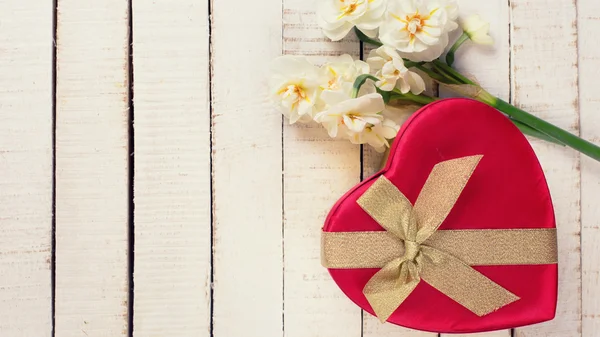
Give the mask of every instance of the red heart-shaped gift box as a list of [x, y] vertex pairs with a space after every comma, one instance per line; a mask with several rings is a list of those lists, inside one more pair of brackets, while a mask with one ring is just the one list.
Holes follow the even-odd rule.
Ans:
[[[445, 99], [425, 106], [405, 122], [394, 142], [385, 168], [356, 186], [340, 199], [329, 213], [323, 232], [383, 231], [384, 229], [357, 204], [357, 200], [380, 175], [385, 175], [413, 204], [434, 165], [443, 161], [466, 156], [482, 154], [483, 158], [451, 211], [438, 230], [459, 229], [506, 229], [555, 228], [555, 218], [550, 195], [542, 169], [529, 143], [519, 130], [500, 112], [482, 103], [467, 99]], [[516, 327], [550, 320], [555, 316], [557, 293], [557, 264], [535, 265], [504, 265], [474, 266], [473, 268], [519, 297], [519, 300], [482, 317], [476, 315], [422, 280], [417, 287], [389, 318], [388, 322], [424, 331], [455, 333], [479, 332]], [[373, 314], [373, 310], [362, 292], [365, 285], [378, 269], [329, 269], [331, 276], [345, 294], [361, 308]]]

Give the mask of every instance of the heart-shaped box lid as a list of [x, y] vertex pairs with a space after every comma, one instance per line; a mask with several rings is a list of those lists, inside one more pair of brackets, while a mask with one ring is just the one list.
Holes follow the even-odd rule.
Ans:
[[[435, 164], [452, 159], [475, 155], [484, 155], [451, 211], [442, 223], [438, 230], [521, 229], [555, 228], [555, 219], [551, 198], [542, 169], [529, 143], [519, 130], [504, 116], [493, 108], [473, 100], [456, 98], [437, 101], [422, 108], [406, 121], [394, 142], [385, 168], [356, 186], [343, 196], [330, 211], [323, 228], [323, 232], [384, 231], [382, 227], [356, 203], [358, 199], [382, 175], [392, 182], [413, 205]], [[555, 316], [557, 292], [557, 263], [531, 265], [489, 265], [472, 267], [477, 271], [518, 296], [519, 300], [482, 317], [476, 315], [425, 282], [421, 281], [414, 290], [389, 318], [388, 322], [419, 330], [448, 333], [469, 333], [511, 328], [550, 320]], [[348, 269], [330, 269], [331, 276], [345, 294], [361, 308], [372, 314], [373, 310], [362, 290], [372, 276], [377, 272], [378, 268]]]

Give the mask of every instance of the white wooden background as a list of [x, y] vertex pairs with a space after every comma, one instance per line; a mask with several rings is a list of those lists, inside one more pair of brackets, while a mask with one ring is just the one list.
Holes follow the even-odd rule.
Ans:
[[[319, 126], [288, 126], [266, 100], [266, 75], [271, 59], [281, 54], [308, 55], [315, 63], [345, 51], [359, 57], [361, 48], [354, 37], [335, 44], [327, 41], [316, 26], [312, 0], [103, 0], [99, 1], [59, 0], [0, 0], [0, 337], [198, 337], [205, 336], [228, 337], [407, 337], [436, 336], [379, 323], [344, 297], [319, 263], [319, 230], [330, 206], [343, 192], [376, 170], [379, 155], [342, 141], [332, 141]], [[462, 48], [457, 66], [476, 77], [494, 93], [593, 142], [600, 143], [600, 3], [596, 0], [460, 0], [463, 15], [477, 12], [490, 22], [496, 44], [494, 49]], [[532, 140], [548, 179], [556, 210], [560, 251], [560, 289], [557, 319], [547, 323], [480, 336], [600, 337], [600, 164], [569, 150]]]

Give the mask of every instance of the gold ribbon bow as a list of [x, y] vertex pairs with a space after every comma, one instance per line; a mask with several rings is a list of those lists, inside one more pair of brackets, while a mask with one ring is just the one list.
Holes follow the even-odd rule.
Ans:
[[322, 258], [324, 266], [330, 268], [382, 268], [367, 282], [363, 292], [379, 319], [384, 323], [412, 292], [421, 280], [426, 282], [478, 316], [484, 316], [520, 298], [471, 267], [475, 265], [540, 264], [557, 263], [556, 229], [460, 230], [436, 231], [451, 210], [479, 162], [483, 156], [469, 156], [442, 162], [434, 166], [414, 205], [384, 176], [380, 176], [356, 202], [387, 231], [375, 232], [322, 232]]

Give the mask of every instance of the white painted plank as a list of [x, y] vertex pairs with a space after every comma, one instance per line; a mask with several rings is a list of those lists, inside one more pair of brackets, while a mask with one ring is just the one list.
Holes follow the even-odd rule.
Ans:
[[208, 1], [182, 0], [175, 2], [167, 0], [133, 2], [133, 41], [135, 153], [134, 194], [135, 205], [134, 316], [134, 336], [169, 336], [173, 337], [210, 336], [211, 223], [210, 148], [209, 51]]
[[[454, 67], [467, 76], [475, 78], [483, 87], [491, 93], [506, 100], [510, 100], [510, 64], [509, 25], [510, 21], [508, 1], [497, 1], [484, 4], [480, 1], [474, 0], [461, 0], [460, 5], [460, 19], [466, 18], [474, 14], [479, 14], [482, 19], [490, 23], [490, 34], [494, 39], [494, 46], [484, 46], [475, 44], [469, 41], [465, 42], [456, 53]], [[473, 334], [441, 334], [442, 337], [465, 336], [498, 337], [511, 337], [511, 329], [492, 332]], [[451, 96], [443, 86], [440, 90], [442, 96]], [[459, 29], [452, 34], [456, 37], [463, 32]]]
[[0, 5], [0, 72], [2, 76], [0, 87], [0, 104], [2, 111], [0, 118], [0, 209], [2, 232], [0, 238], [0, 314], [0, 336], [27, 337], [31, 336], [50, 337], [52, 330], [51, 271], [52, 213], [52, 67], [53, 8], [51, 2], [42, 0], [28, 1], [1, 0]]
[[511, 330], [509, 329], [507, 330], [502, 330], [490, 332], [481, 333], [461, 334], [442, 334], [442, 336], [461, 337], [510, 337], [511, 335]]
[[[581, 205], [582, 241], [582, 336], [587, 337], [595, 336], [600, 329], [600, 244], [600, 209], [599, 205], [600, 195], [600, 163], [581, 155]], [[579, 87], [580, 101], [580, 118], [581, 134], [585, 139], [600, 145], [600, 102], [597, 91], [600, 79], [600, 41], [596, 33], [600, 30], [600, 3], [593, 0], [580, 0], [577, 2], [578, 10]]]
[[[511, 36], [513, 93], [514, 101], [517, 105], [534, 114], [574, 133], [578, 133], [579, 114], [578, 109], [576, 12], [575, 1], [551, 1], [511, 0]], [[554, 336], [581, 336], [581, 275], [580, 252], [580, 189], [579, 154], [575, 151], [535, 140], [533, 144], [546, 174], [554, 204], [557, 224], [559, 253], [559, 294], [556, 318], [552, 321], [527, 327], [516, 329], [516, 336], [522, 337], [539, 336], [547, 337]]]
[[76, 0], [60, 0], [58, 4], [57, 69], [56, 174], [56, 337], [83, 336], [93, 337], [124, 336], [128, 334], [128, 145], [128, 2], [121, 0], [111, 0], [100, 2], [84, 2]]
[[271, 60], [281, 53], [281, 0], [256, 1], [212, 1], [212, 38], [213, 152], [214, 299], [213, 325], [214, 335], [232, 337], [259, 336], [270, 337], [283, 335], [282, 189], [282, 151], [281, 116], [267, 101], [267, 77]]
[[[320, 231], [329, 210], [336, 200], [360, 180], [360, 156], [359, 147], [344, 140], [335, 141], [329, 138], [324, 128], [315, 124], [289, 126], [285, 120], [284, 135], [284, 236], [285, 258], [284, 321], [286, 337], [346, 336], [355, 337], [361, 336], [361, 310], [343, 294], [320, 263]], [[360, 44], [354, 36], [337, 43], [330, 42], [322, 33], [316, 23], [315, 2], [300, 0], [283, 0], [283, 53], [290, 55], [305, 55], [316, 64], [324, 63], [327, 57], [346, 53], [359, 57]]]
[[389, 323], [385, 323], [383, 324], [375, 317], [364, 311], [363, 323], [364, 321], [363, 330], [363, 336], [376, 337], [437, 337], [439, 334], [415, 330], [399, 326]]

